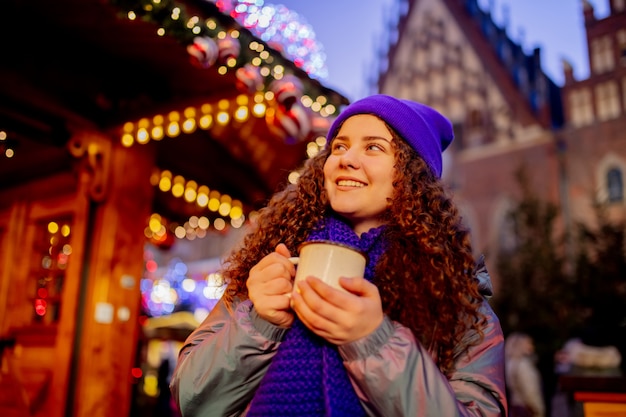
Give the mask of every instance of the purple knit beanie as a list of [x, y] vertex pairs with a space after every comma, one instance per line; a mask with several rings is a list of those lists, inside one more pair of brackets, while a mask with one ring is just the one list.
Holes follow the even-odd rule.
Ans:
[[380, 118], [390, 126], [423, 158], [436, 177], [440, 178], [442, 173], [442, 153], [452, 141], [454, 137], [451, 122], [434, 109], [423, 104], [386, 95], [379, 94], [366, 97], [356, 101], [347, 106], [333, 122], [328, 132], [329, 141], [336, 136], [340, 126], [349, 117], [360, 114], [371, 114]]

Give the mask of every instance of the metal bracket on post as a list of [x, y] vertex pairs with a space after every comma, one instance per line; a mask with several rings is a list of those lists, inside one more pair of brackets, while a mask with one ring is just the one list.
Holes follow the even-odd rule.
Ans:
[[105, 199], [108, 187], [111, 151], [111, 143], [108, 138], [92, 132], [82, 132], [73, 135], [67, 145], [71, 155], [83, 161], [85, 170], [90, 177], [91, 181], [89, 188], [89, 194], [92, 200], [97, 202], [101, 202]]

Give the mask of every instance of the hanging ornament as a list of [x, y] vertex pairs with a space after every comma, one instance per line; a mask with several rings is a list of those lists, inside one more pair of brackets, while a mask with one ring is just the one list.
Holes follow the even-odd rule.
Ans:
[[254, 65], [250, 64], [246, 64], [245, 66], [237, 69], [236, 74], [236, 81], [235, 85], [238, 90], [244, 93], [253, 93], [259, 90], [263, 83], [263, 78], [258, 67]]
[[295, 104], [298, 102], [302, 95], [303, 87], [300, 79], [293, 75], [289, 74], [284, 76], [282, 79], [273, 81], [269, 86], [269, 90], [273, 92], [278, 103], [284, 106], [288, 110]]
[[269, 128], [273, 133], [282, 138], [288, 143], [292, 143], [305, 140], [311, 131], [311, 121], [305, 108], [298, 104], [293, 104], [289, 110], [280, 105], [275, 108], [269, 109], [266, 114], [266, 120]]
[[233, 58], [238, 59], [240, 52], [240, 45], [239, 41], [230, 34], [226, 34], [225, 38], [218, 39], [217, 43], [219, 50], [219, 61], [225, 64], [228, 59]]
[[210, 37], [195, 37], [192, 44], [187, 46], [187, 51], [190, 55], [190, 59], [193, 65], [203, 68], [208, 68], [215, 64], [217, 60], [219, 51], [218, 45]]
[[267, 43], [269, 47], [284, 55], [285, 55], [284, 51], [285, 49], [282, 43], [275, 41], [271, 40], [267, 42]]
[[314, 136], [326, 136], [330, 127], [330, 122], [329, 118], [320, 116], [313, 116], [311, 119], [311, 131]]

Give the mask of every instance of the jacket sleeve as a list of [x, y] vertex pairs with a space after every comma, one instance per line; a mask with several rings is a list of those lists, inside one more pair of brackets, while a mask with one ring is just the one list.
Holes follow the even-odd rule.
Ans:
[[241, 414], [247, 406], [267, 369], [287, 329], [277, 327], [258, 317], [249, 300], [234, 303], [230, 311], [221, 299], [200, 326], [188, 337], [180, 351], [177, 364], [170, 385], [171, 392], [184, 417], [197, 416], [236, 416]]
[[[360, 401], [370, 416], [482, 416], [487, 417], [506, 416], [506, 402], [504, 376], [504, 340], [499, 321], [485, 299], [482, 309], [489, 319], [484, 328], [484, 337], [480, 344], [472, 346], [468, 352], [457, 356], [456, 369], [449, 379], [440, 371], [429, 353], [414, 337], [409, 329], [387, 318], [374, 333], [363, 339], [338, 347]], [[468, 333], [467, 337], [478, 337]]]

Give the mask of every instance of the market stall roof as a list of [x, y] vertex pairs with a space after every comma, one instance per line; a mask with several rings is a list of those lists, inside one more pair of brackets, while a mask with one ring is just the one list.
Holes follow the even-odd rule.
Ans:
[[[244, 121], [219, 124], [213, 119], [213, 128], [196, 128], [173, 139], [153, 140], [147, 145], [156, 147], [159, 167], [240, 199], [249, 206], [260, 204], [285, 180], [287, 173], [306, 158], [305, 148], [317, 122], [320, 132], [326, 128], [324, 109], [337, 109], [348, 100], [309, 76], [279, 52], [258, 39], [210, 1], [82, 0], [4, 0], [0, 17], [0, 130], [10, 134], [4, 144], [14, 148], [16, 156], [0, 159], [0, 190], [55, 172], [68, 164], [67, 142], [76, 128], [87, 128], [105, 132], [114, 140], [121, 140], [125, 126], [137, 142], [141, 119], [154, 124], [155, 116], [172, 114], [185, 118], [185, 108], [200, 113], [208, 106], [214, 112], [225, 106], [240, 106], [242, 98], [250, 109], [257, 97], [264, 97], [266, 106], [274, 112], [274, 118], [248, 116]], [[323, 104], [315, 111], [297, 105], [298, 114], [289, 113], [291, 102], [275, 102], [281, 86], [269, 85], [271, 80], [281, 81], [274, 67], [279, 64], [281, 71], [296, 80], [295, 92]], [[216, 43], [225, 33], [241, 43], [229, 55], [236, 60], [228, 64], [222, 53], [229, 47]], [[258, 69], [267, 66], [270, 75], [257, 73], [237, 75], [236, 68]], [[297, 129], [296, 139], [289, 133], [298, 128], [306, 114], [306, 132]], [[163, 210], [181, 211], [180, 202]], [[251, 83], [257, 87], [255, 91], [244, 91]], [[255, 68], [249, 65], [262, 62]]]

